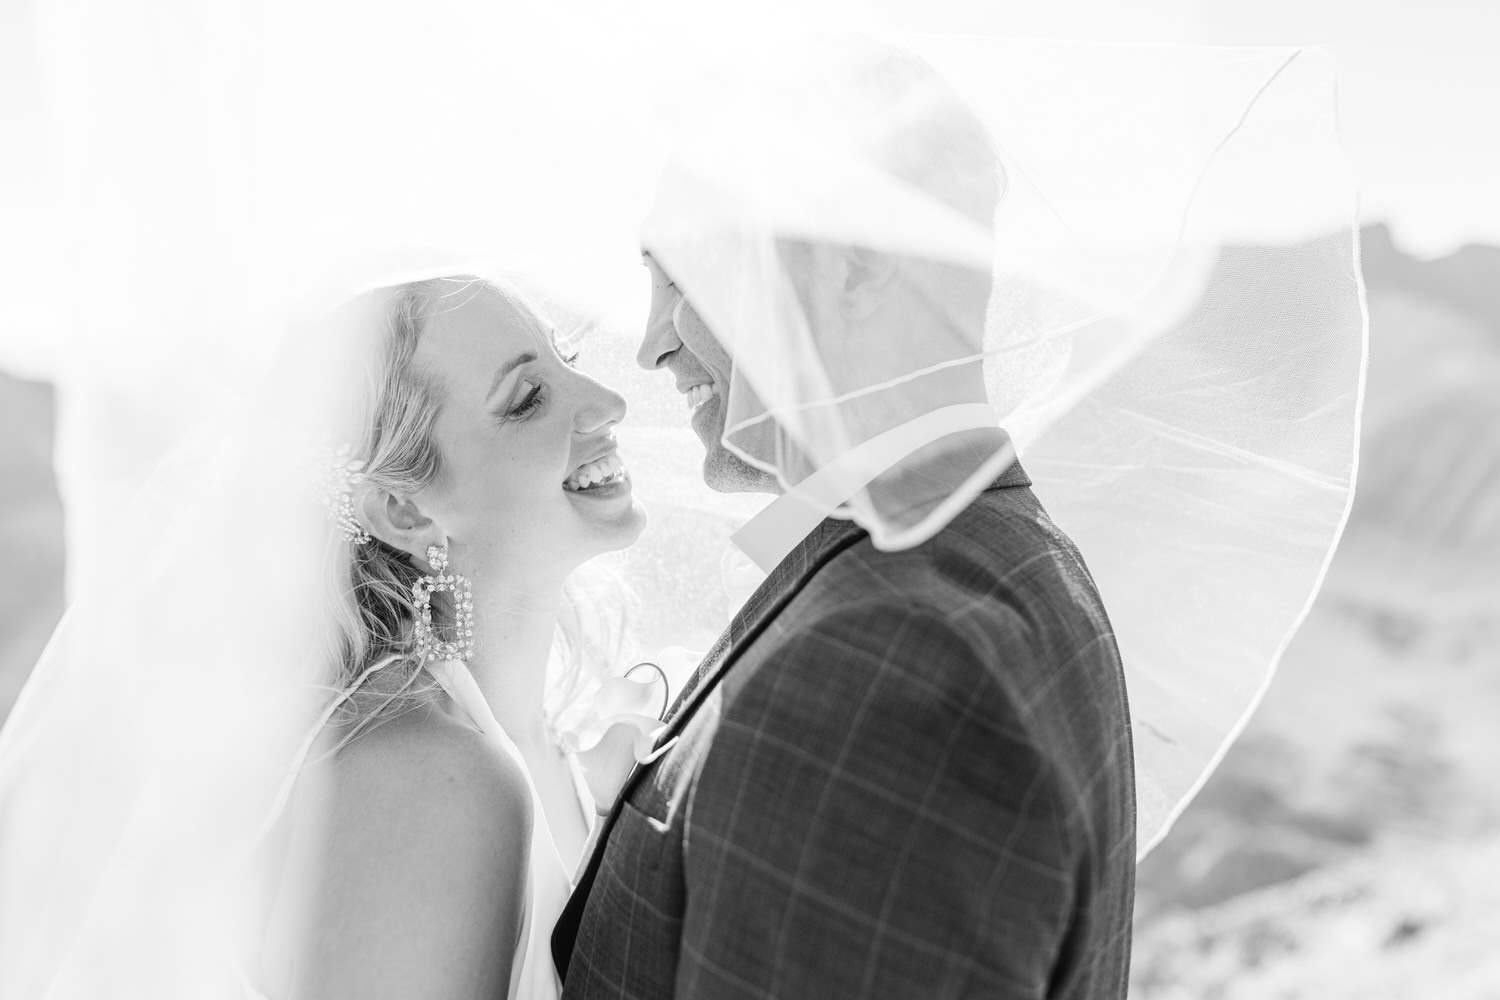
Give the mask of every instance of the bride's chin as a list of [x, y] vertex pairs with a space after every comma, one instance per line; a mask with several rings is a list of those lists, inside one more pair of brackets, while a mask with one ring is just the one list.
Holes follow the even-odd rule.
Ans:
[[613, 543], [608, 551], [613, 551], [626, 548], [632, 545], [639, 539], [648, 521], [648, 516], [644, 507], [637, 501], [632, 498], [627, 509], [610, 534]]
[[637, 500], [627, 494], [618, 505], [618, 509], [607, 512], [593, 507], [598, 501], [586, 500], [591, 507], [579, 512], [586, 525], [587, 546], [594, 550], [590, 555], [596, 555], [628, 548], [636, 542], [644, 530], [648, 519], [646, 511]]

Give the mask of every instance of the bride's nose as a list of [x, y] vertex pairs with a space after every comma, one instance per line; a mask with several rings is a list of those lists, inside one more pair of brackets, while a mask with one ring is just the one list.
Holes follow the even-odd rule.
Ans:
[[623, 396], [613, 389], [585, 376], [581, 388], [583, 395], [575, 415], [575, 429], [578, 433], [589, 434], [608, 427], [621, 421], [626, 413], [627, 405]]

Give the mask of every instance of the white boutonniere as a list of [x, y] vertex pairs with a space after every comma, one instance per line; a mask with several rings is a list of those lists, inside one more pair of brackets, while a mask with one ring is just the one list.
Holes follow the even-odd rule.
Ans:
[[577, 759], [579, 769], [599, 812], [607, 811], [635, 765], [652, 760], [656, 741], [663, 728], [662, 718], [669, 703], [668, 682], [661, 666], [652, 661], [633, 665], [623, 676], [607, 679], [586, 699], [583, 709], [573, 724], [561, 729], [559, 735], [562, 748]]

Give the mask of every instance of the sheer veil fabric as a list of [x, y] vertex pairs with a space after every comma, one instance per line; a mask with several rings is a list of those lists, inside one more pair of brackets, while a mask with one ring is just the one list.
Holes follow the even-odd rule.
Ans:
[[[1020, 454], [1054, 520], [1079, 543], [1111, 617], [1125, 664], [1134, 731], [1141, 849], [1155, 845], [1248, 716], [1319, 585], [1351, 500], [1366, 337], [1352, 187], [1337, 140], [1333, 63], [1325, 51], [1102, 46], [988, 38], [909, 38], [898, 51], [868, 38], [812, 36], [799, 48], [744, 45], [717, 52], [711, 84], [680, 88], [679, 127], [642, 239], [668, 280], [726, 344], [736, 364], [723, 399], [726, 449], [777, 478], [787, 493], [734, 536], [765, 570], [824, 514], [855, 519], [882, 548], [903, 549], [930, 538]], [[826, 247], [867, 248], [892, 291], [883, 307], [899, 321], [886, 329], [824, 314], [804, 285]]]
[[[645, 310], [642, 244], [735, 356], [735, 381], [724, 391], [727, 448], [778, 477], [789, 493], [737, 536], [749, 557], [771, 562], [809, 516], [853, 517], [885, 548], [921, 544], [1019, 454], [1051, 514], [1082, 548], [1118, 634], [1132, 703], [1143, 850], [1162, 836], [1248, 716], [1320, 583], [1351, 499], [1365, 345], [1353, 197], [1336, 139], [1332, 63], [1322, 51], [1109, 46], [991, 38], [898, 38], [853, 6], [768, 5], [711, 17], [697, 5], [662, 3], [625, 15], [608, 5], [428, 3], [419, 16], [395, 5], [164, 0], [128, 9], [100, 0], [55, 0], [37, 9], [63, 199], [66, 269], [63, 465], [70, 502], [75, 600], [0, 737], [0, 993], [19, 996], [238, 996], [253, 981], [276, 859], [263, 849], [302, 744], [334, 696], [318, 654], [326, 628], [326, 565], [340, 543], [308, 483], [307, 456], [326, 436], [352, 357], [305, 363], [316, 317], [362, 289], [455, 272], [516, 277], [552, 308], [565, 333], [593, 328], [583, 365], [631, 395], [620, 448], [654, 523], [624, 563], [655, 637], [700, 642], [728, 621], [717, 556], [752, 509], [697, 482], [697, 445], [663, 375], [644, 380], [629, 357]], [[831, 339], [798, 275], [819, 246], [863, 247], [891, 265], [912, 336], [864, 355]], [[936, 129], [960, 152], [933, 162], [910, 156]]]

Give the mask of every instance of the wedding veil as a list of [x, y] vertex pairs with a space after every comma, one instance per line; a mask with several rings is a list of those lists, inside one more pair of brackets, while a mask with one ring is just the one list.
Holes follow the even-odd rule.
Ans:
[[[812, 36], [800, 50], [736, 37], [680, 96], [675, 141], [642, 241], [675, 289], [725, 344], [736, 362], [724, 406], [726, 449], [777, 477], [786, 494], [735, 534], [741, 548], [767, 570], [823, 515], [855, 519], [881, 548], [903, 549], [930, 538], [1019, 455], [1044, 505], [1082, 549], [1114, 625], [1125, 665], [1134, 731], [1141, 849], [1154, 845], [1248, 715], [1318, 587], [1351, 500], [1365, 341], [1353, 193], [1337, 140], [1332, 64], [1327, 52], [1079, 45], [986, 38], [908, 38], [899, 47], [867, 38]], [[807, 274], [850, 275], [897, 288], [882, 301], [898, 320], [882, 330], [832, 316]], [[817, 272], [819, 248], [862, 248], [836, 271]]]
[[[609, 5], [429, 3], [416, 12], [375, 4], [159, 0], [143, 10], [94, 0], [59, 0], [39, 7], [67, 235], [66, 455], [78, 596], [0, 735], [0, 993], [54, 996], [234, 995], [255, 946], [268, 863], [258, 852], [305, 739], [332, 697], [318, 659], [328, 527], [291, 440], [307, 438], [308, 396], [293, 402], [276, 357], [295, 357], [308, 320], [365, 289], [442, 274], [520, 275], [568, 333], [589, 332], [583, 364], [631, 399], [618, 438], [653, 522], [622, 568], [639, 593], [646, 647], [713, 636], [734, 608], [717, 563], [731, 532], [751, 559], [770, 563], [812, 517], [853, 517], [885, 548], [921, 544], [1019, 454], [1042, 502], [1083, 551], [1118, 635], [1133, 714], [1142, 850], [1160, 838], [1245, 720], [1318, 587], [1352, 495], [1365, 336], [1352, 196], [1335, 133], [1333, 66], [1323, 51], [1085, 45], [995, 38], [900, 38], [851, 6], [766, 5], [729, 14], [668, 2], [627, 13]], [[635, 371], [632, 356], [645, 312], [642, 245], [735, 356], [724, 444], [789, 490], [757, 517], [754, 498], [715, 496], [697, 480], [698, 446], [664, 375]], [[830, 342], [799, 267], [823, 247], [855, 248], [890, 266], [910, 335], [862, 353]], [[119, 468], [155, 470], [128, 504]]]

